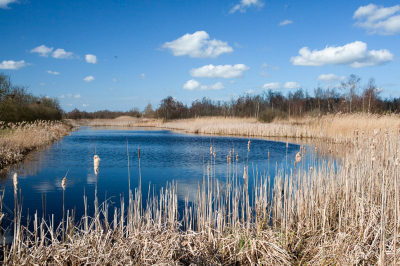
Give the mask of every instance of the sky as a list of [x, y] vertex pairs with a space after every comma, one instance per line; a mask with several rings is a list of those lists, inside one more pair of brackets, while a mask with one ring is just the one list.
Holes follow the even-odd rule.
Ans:
[[228, 101], [245, 93], [256, 94], [269, 89], [280, 91], [285, 95], [300, 88], [313, 95], [316, 87], [339, 87], [352, 73], [362, 78], [360, 85], [365, 85], [371, 77], [375, 78], [377, 86], [382, 89], [382, 97], [400, 97], [400, 1], [294, 1], [238, 0], [221, 1], [209, 0], [148, 1], [60, 0], [56, 1], [40, 0], [0, 0], [0, 72], [10, 76], [13, 84], [27, 87], [31, 93], [59, 99], [62, 109], [68, 112], [76, 108], [87, 111], [108, 110], [126, 111], [136, 107], [142, 110], [149, 102], [156, 109], [162, 99], [169, 95], [189, 106], [195, 100], [208, 97], [214, 100]]

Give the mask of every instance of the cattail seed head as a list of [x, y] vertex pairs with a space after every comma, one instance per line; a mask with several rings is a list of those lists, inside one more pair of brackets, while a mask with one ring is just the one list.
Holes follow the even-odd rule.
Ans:
[[251, 143], [249, 139], [248, 144], [248, 151], [250, 151], [250, 143]]
[[310, 171], [313, 171], [313, 167], [310, 167]]
[[245, 165], [244, 170], [243, 179], [247, 179], [248, 175], [247, 174], [247, 168]]
[[300, 162], [301, 160], [301, 152], [298, 152], [296, 155], [295, 160], [296, 158], [296, 163]]
[[14, 173], [13, 179], [14, 189], [17, 190], [18, 188], [18, 174], [16, 173]]
[[67, 181], [66, 177], [64, 177], [61, 183], [61, 185], [63, 189], [64, 191], [66, 187], [66, 179]]
[[140, 159], [140, 148], [138, 148], [138, 159]]
[[270, 152], [268, 150], [268, 158], [270, 158]]
[[210, 154], [213, 154], [212, 147], [210, 147]]
[[395, 166], [398, 166], [399, 164], [399, 158], [396, 158], [395, 161]]
[[315, 147], [315, 153], [317, 153], [317, 147]]
[[96, 175], [99, 173], [99, 167], [100, 159], [98, 155], [95, 155], [93, 159], [94, 159], [94, 171]]
[[236, 156], [236, 161], [238, 161], [238, 153]]

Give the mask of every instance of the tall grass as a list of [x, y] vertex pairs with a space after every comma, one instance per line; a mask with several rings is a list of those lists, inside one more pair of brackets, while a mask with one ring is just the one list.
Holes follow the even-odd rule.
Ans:
[[58, 121], [38, 121], [33, 122], [5, 123], [0, 120], [0, 169], [1, 169], [10, 164], [21, 161], [29, 151], [49, 144], [56, 140], [57, 140], [64, 136], [69, 134], [71, 126]]
[[[399, 256], [398, 234], [400, 213], [398, 183], [400, 133], [389, 128], [388, 132], [378, 129], [352, 135], [341, 146], [344, 151], [340, 164], [335, 163], [332, 150], [306, 151], [303, 147], [293, 160], [296, 166], [285, 171], [277, 169], [275, 178], [249, 170], [247, 160], [237, 160], [234, 149], [227, 155], [221, 155], [211, 146], [203, 181], [199, 184], [195, 202], [191, 202], [186, 198], [183, 211], [179, 211], [177, 191], [178, 184], [174, 182], [168, 184], [158, 192], [148, 196], [144, 206], [141, 186], [130, 192], [127, 209], [121, 197], [121, 209], [114, 208], [114, 221], [108, 221], [109, 201], [98, 206], [94, 217], [86, 216], [75, 222], [75, 217], [67, 212], [65, 230], [62, 226], [54, 227], [53, 220], [40, 219], [35, 215], [33, 232], [20, 222], [20, 215], [15, 224], [17, 233], [13, 244], [5, 251], [4, 264], [8, 265], [39, 264], [54, 265], [58, 264], [79, 265], [83, 264], [114, 265], [134, 264], [139, 265], [167, 264], [172, 265], [262, 265], [393, 265]], [[227, 156], [226, 174], [223, 180], [215, 175], [215, 156]], [[311, 170], [302, 159], [306, 152], [314, 152]], [[320, 160], [325, 153], [330, 160]], [[247, 153], [251, 152], [250, 142]], [[61, 240], [65, 233], [65, 241]]]

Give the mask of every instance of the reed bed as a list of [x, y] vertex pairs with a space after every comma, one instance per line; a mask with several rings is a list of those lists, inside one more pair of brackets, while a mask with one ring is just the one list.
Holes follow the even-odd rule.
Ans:
[[352, 114], [343, 114], [339, 113], [335, 115], [327, 115], [315, 117], [292, 118], [285, 120], [276, 120], [271, 123], [260, 123], [254, 118], [234, 118], [212, 117], [206, 117], [191, 119], [183, 119], [165, 123], [157, 127], [183, 131], [187, 133], [212, 134], [217, 135], [231, 135], [253, 137], [269, 137], [292, 138], [302, 138], [327, 139], [336, 143], [343, 143], [351, 140], [356, 132], [369, 135], [377, 128], [393, 131], [397, 131], [400, 126], [400, 117], [398, 114], [386, 115]]
[[[334, 160], [332, 149], [307, 151], [302, 147], [292, 160], [296, 163], [286, 169], [277, 169], [274, 179], [260, 172], [249, 170], [249, 162], [239, 160], [233, 149], [226, 156], [226, 175], [222, 180], [214, 174], [216, 152], [213, 146], [205, 160], [206, 171], [198, 188], [195, 201], [189, 202], [187, 197], [182, 207], [178, 203], [177, 188], [179, 184], [173, 182], [147, 198], [145, 205], [140, 186], [129, 193], [129, 202], [126, 208], [122, 197], [119, 210], [115, 206], [113, 218], [109, 220], [110, 202], [106, 201], [96, 208], [93, 218], [87, 214], [76, 221], [73, 211], [67, 210], [66, 220], [56, 228], [53, 220], [46, 220], [35, 215], [32, 228], [21, 224], [21, 207], [18, 203], [18, 189], [15, 193], [14, 241], [12, 245], [4, 248], [4, 265], [123, 265], [127, 264], [144, 265], [398, 265], [400, 258], [399, 222], [400, 218], [399, 191], [398, 187], [400, 131], [376, 128], [363, 134], [352, 133], [347, 142], [341, 146], [345, 151], [339, 163]], [[304, 153], [314, 153], [312, 165], [303, 163]], [[99, 157], [94, 157], [94, 172], [101, 170]], [[251, 144], [249, 140], [247, 153], [251, 153]], [[63, 192], [68, 193], [68, 186]]]
[[157, 119], [137, 118], [124, 116], [113, 119], [94, 119], [86, 120], [88, 119], [76, 120], [67, 120], [71, 123], [76, 126], [87, 126], [98, 127], [102, 126], [125, 127], [154, 127], [158, 126], [162, 124], [162, 119]]
[[0, 169], [1, 169], [10, 164], [21, 161], [29, 151], [49, 144], [69, 134], [71, 126], [59, 121], [41, 121], [39, 120], [34, 122], [25, 122], [4, 124], [4, 122], [0, 121]]

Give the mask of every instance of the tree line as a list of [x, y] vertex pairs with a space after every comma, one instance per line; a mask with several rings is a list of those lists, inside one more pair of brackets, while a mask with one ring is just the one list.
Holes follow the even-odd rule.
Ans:
[[206, 97], [192, 102], [190, 106], [174, 99], [171, 95], [162, 100], [155, 110], [149, 103], [142, 112], [135, 108], [127, 112], [114, 112], [106, 110], [89, 113], [76, 109], [66, 114], [67, 118], [75, 119], [84, 118], [88, 119], [97, 118], [114, 118], [123, 115], [128, 115], [136, 117], [159, 118], [166, 120], [198, 117], [207, 116], [242, 117], [255, 117], [261, 121], [270, 122], [275, 118], [283, 118], [334, 113], [354, 113], [358, 112], [369, 113], [398, 113], [400, 110], [400, 98], [384, 99], [380, 96], [382, 89], [377, 86], [374, 79], [370, 78], [366, 84], [362, 85], [359, 77], [355, 75], [350, 75], [346, 81], [343, 81], [339, 87], [323, 87], [319, 86], [313, 90], [313, 96], [306, 90], [300, 88], [293, 92], [289, 92], [285, 95], [280, 91], [267, 90], [257, 94], [244, 94], [236, 99], [232, 99], [228, 101], [215, 101]]
[[28, 92], [28, 87], [13, 85], [9, 76], [4, 74], [0, 73], [0, 121], [4, 121], [7, 123], [11, 122], [32, 121], [40, 119], [41, 120], [61, 120], [63, 111], [60, 106], [58, 98], [56, 99], [44, 96], [36, 96]]

